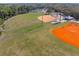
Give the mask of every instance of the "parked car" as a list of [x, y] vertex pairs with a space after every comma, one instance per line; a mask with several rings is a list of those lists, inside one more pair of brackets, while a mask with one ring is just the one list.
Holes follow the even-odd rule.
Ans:
[[70, 20], [74, 19], [74, 17], [68, 16], [64, 16], [64, 20]]

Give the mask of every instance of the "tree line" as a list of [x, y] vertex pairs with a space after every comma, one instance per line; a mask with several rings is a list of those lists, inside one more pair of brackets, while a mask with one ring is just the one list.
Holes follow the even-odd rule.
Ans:
[[0, 25], [6, 20], [11, 17], [19, 14], [29, 13], [30, 11], [34, 9], [32, 6], [19, 5], [13, 5], [9, 6], [5, 5], [0, 5]]
[[18, 14], [28, 13], [31, 9], [32, 11], [32, 7], [31, 6], [27, 6], [27, 8], [25, 5], [19, 6], [13, 6], [15, 5], [11, 6], [2, 6], [4, 5], [0, 6], [0, 18], [5, 20], [9, 18]]

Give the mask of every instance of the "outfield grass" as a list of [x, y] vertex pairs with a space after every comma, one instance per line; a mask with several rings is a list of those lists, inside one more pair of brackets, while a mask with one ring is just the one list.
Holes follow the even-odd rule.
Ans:
[[49, 23], [44, 23], [40, 22], [37, 18], [39, 18], [37, 17], [43, 14], [39, 13], [36, 13], [32, 14], [34, 13], [30, 13], [28, 14], [24, 14], [16, 16], [11, 18], [7, 21], [5, 23], [5, 30], [7, 31], [3, 32], [4, 37], [3, 40], [0, 41], [0, 55], [79, 55], [79, 49], [69, 45], [61, 41], [53, 35], [52, 34], [50, 31], [52, 31], [50, 30], [64, 25], [68, 23], [64, 23], [53, 25]]

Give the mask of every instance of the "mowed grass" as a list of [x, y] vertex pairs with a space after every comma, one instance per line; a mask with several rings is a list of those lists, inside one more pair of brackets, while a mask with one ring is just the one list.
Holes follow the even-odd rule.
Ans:
[[4, 37], [3, 37], [1, 41], [0, 39], [0, 55], [79, 55], [79, 49], [65, 43], [61, 41], [56, 37], [53, 35], [52, 36], [51, 30], [56, 28], [59, 27], [60, 27], [67, 24], [68, 23], [64, 23], [53, 25], [49, 23], [43, 23], [40, 21], [38, 19], [39, 16], [43, 14], [40, 13], [31, 13], [27, 14], [24, 14], [16, 16], [15, 16], [11, 18], [7, 21], [5, 23], [5, 30], [7, 31], [3, 32]]
[[[19, 28], [25, 26], [29, 26], [35, 23], [39, 23], [39, 20], [38, 22], [37, 17], [41, 15], [41, 13], [36, 13], [38, 14], [34, 13], [30, 13], [28, 14], [18, 15], [13, 17], [7, 21], [5, 21], [6, 29], [10, 28], [9, 29], [9, 30], [12, 29], [12, 30], [17, 28], [18, 27]], [[13, 20], [14, 19], [16, 20]], [[35, 20], [36, 20], [36, 21], [35, 22]]]

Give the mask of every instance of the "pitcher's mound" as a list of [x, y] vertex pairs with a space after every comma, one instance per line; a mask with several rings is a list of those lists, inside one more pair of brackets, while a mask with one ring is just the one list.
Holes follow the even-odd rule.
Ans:
[[65, 42], [69, 44], [79, 48], [79, 24], [75, 23], [70, 23], [68, 24], [63, 27], [54, 29], [53, 31], [52, 29], [52, 34], [53, 34], [60, 39]]
[[38, 18], [38, 19], [44, 22], [50, 22], [56, 20], [56, 17], [54, 16], [48, 15], [44, 15], [39, 17]]

